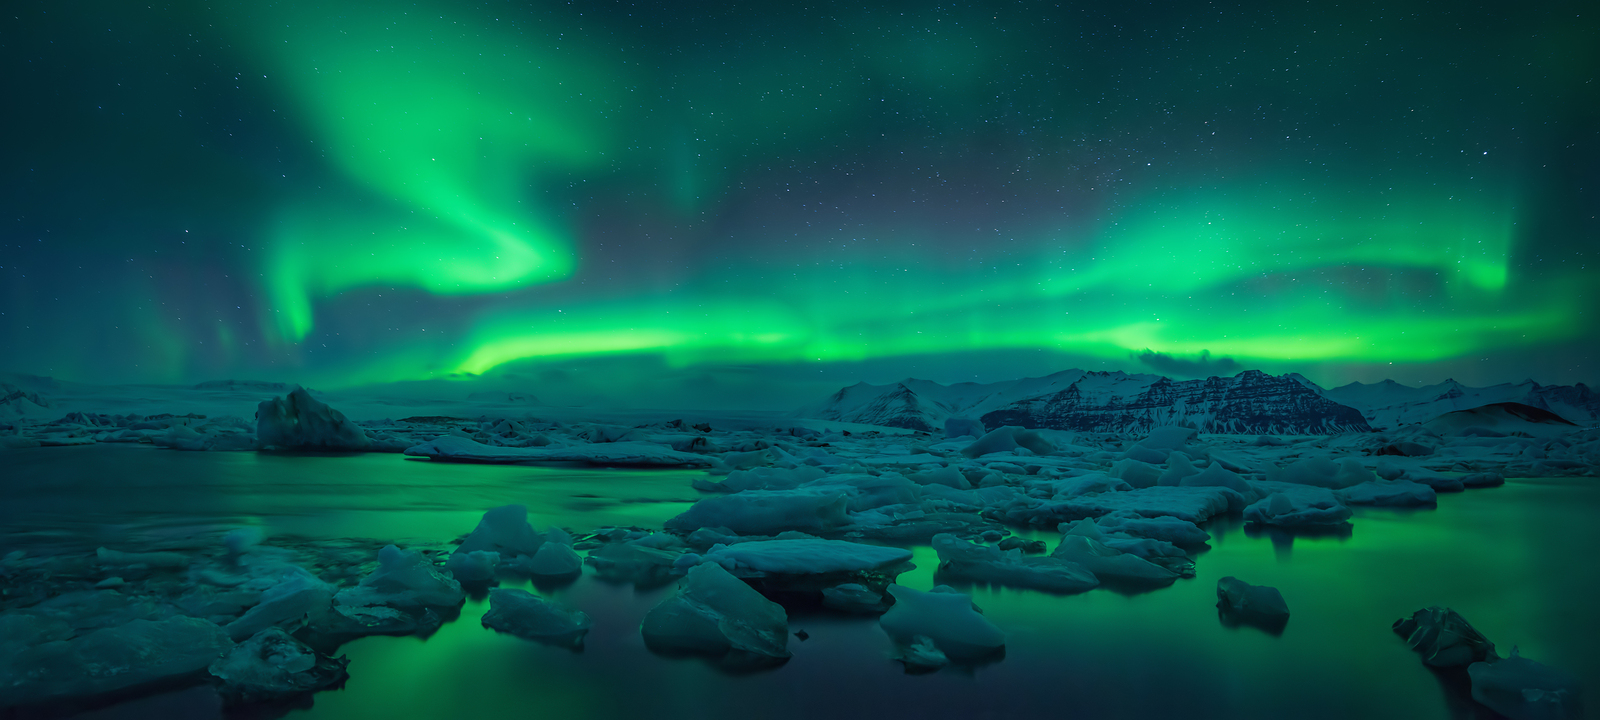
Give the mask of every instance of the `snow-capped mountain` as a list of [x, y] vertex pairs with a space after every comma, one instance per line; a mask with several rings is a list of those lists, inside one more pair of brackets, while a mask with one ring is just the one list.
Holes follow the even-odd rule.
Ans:
[[1231, 378], [1213, 377], [1202, 380], [1175, 381], [1166, 377], [1128, 376], [1122, 373], [1091, 373], [1062, 391], [1018, 402], [980, 416], [986, 426], [1008, 425], [1112, 433], [1141, 434], [1160, 426], [1190, 422], [1204, 432], [1224, 433], [1315, 434], [1372, 430], [1359, 411], [1325, 398], [1316, 386], [1298, 375], [1273, 376], [1251, 369]]
[[1390, 429], [1402, 425], [1426, 422], [1445, 413], [1484, 406], [1494, 403], [1515, 402], [1552, 412], [1573, 423], [1586, 426], [1600, 421], [1600, 396], [1581, 383], [1572, 386], [1542, 385], [1531, 380], [1514, 384], [1508, 383], [1475, 389], [1450, 379], [1438, 384], [1420, 387], [1405, 386], [1390, 380], [1372, 384], [1354, 383], [1325, 391], [1325, 396], [1337, 402], [1359, 409], [1370, 425], [1377, 429]]
[[931, 431], [941, 430], [945, 419], [956, 416], [980, 418], [989, 428], [1007, 424], [1097, 432], [1140, 433], [1161, 425], [1189, 422], [1207, 432], [1307, 434], [1371, 429], [1358, 411], [1328, 399], [1315, 384], [1295, 374], [1276, 377], [1250, 370], [1231, 378], [1179, 381], [1156, 375], [1070, 370], [1040, 378], [985, 384], [966, 383], [949, 386], [922, 380], [909, 380], [891, 385], [860, 384], [842, 389], [822, 405], [801, 412], [803, 416]]

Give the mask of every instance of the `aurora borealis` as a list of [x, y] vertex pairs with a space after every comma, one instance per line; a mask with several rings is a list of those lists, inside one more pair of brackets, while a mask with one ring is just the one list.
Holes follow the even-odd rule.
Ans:
[[7, 103], [0, 169], [0, 351], [7, 369], [85, 380], [179, 382], [246, 376], [340, 385], [591, 367], [781, 384], [799, 378], [989, 380], [1074, 366], [1149, 371], [1145, 350], [1204, 369], [1207, 356], [1274, 371], [1299, 371], [1328, 386], [1353, 380], [1593, 382], [1600, 281], [1600, 15], [1580, 3], [1460, 5], [1106, 4], [965, 4], [247, 3], [13, 3], [0, 21]]

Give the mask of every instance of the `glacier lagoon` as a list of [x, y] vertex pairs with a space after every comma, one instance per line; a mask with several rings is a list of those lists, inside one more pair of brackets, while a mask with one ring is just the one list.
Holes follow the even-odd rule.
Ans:
[[[369, 636], [344, 645], [351, 676], [343, 689], [322, 692], [289, 716], [338, 718], [551, 716], [723, 717], [912, 714], [931, 717], [1034, 716], [1341, 717], [1478, 718], [1465, 689], [1424, 667], [1388, 625], [1430, 604], [1453, 606], [1508, 654], [1511, 646], [1596, 688], [1600, 665], [1590, 648], [1600, 629], [1592, 604], [1600, 579], [1591, 551], [1599, 539], [1600, 487], [1583, 477], [1509, 480], [1504, 487], [1439, 495], [1437, 510], [1356, 509], [1350, 533], [1313, 536], [1247, 529], [1235, 517], [1210, 521], [1211, 548], [1196, 555], [1197, 576], [1162, 589], [1128, 595], [1103, 588], [1070, 596], [958, 584], [1008, 636], [1002, 660], [911, 676], [890, 659], [891, 645], [873, 617], [853, 618], [804, 608], [789, 611], [793, 658], [779, 668], [731, 674], [700, 660], [660, 656], [645, 647], [638, 630], [643, 615], [674, 590], [603, 582], [589, 572], [564, 587], [530, 588], [589, 614], [595, 624], [580, 652], [533, 643], [480, 626], [487, 601], [474, 596], [430, 638]], [[434, 463], [381, 454], [174, 453], [145, 447], [103, 446], [17, 450], [7, 454], [6, 504], [0, 511], [6, 548], [55, 553], [104, 546], [165, 547], [241, 525], [261, 526], [270, 544], [353, 540], [373, 550], [387, 542], [445, 545], [472, 529], [485, 509], [509, 503], [527, 504], [535, 527], [559, 525], [577, 533], [615, 524], [657, 528], [703, 495], [689, 486], [698, 471], [586, 469]], [[1222, 624], [1215, 607], [1216, 579], [1229, 575], [1280, 588], [1294, 613], [1281, 635]], [[144, 697], [90, 711], [84, 717], [222, 717], [215, 691], [203, 686]], [[900, 575], [899, 583], [924, 590], [942, 581], [930, 546], [912, 546], [917, 569]], [[1021, 536], [1056, 543], [1056, 532], [1015, 530]]]

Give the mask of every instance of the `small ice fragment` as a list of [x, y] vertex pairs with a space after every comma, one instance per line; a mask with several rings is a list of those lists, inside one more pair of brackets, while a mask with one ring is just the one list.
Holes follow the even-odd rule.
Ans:
[[569, 610], [523, 590], [508, 588], [497, 588], [490, 592], [490, 609], [482, 618], [483, 626], [528, 639], [568, 647], [579, 647], [592, 625], [590, 618], [581, 611]]
[[1005, 644], [1005, 634], [975, 610], [969, 595], [956, 592], [922, 592], [893, 583], [887, 590], [897, 601], [879, 620], [880, 625], [902, 650], [918, 646], [920, 638], [928, 640], [949, 659], [960, 661], [981, 660], [1001, 650]]

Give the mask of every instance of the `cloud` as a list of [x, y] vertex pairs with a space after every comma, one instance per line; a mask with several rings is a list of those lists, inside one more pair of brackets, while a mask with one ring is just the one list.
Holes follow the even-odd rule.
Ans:
[[1131, 358], [1165, 375], [1186, 378], [1202, 378], [1216, 375], [1223, 376], [1235, 374], [1244, 368], [1230, 357], [1212, 358], [1209, 350], [1202, 350], [1195, 359], [1189, 359], [1145, 349], [1142, 353], [1130, 354]]

